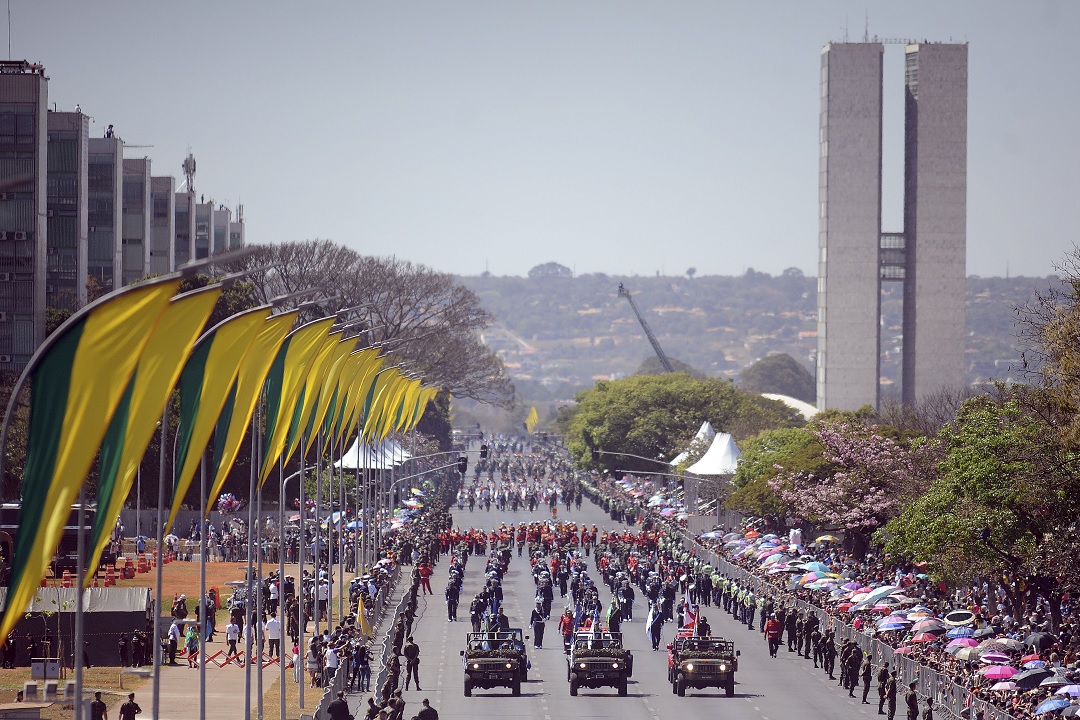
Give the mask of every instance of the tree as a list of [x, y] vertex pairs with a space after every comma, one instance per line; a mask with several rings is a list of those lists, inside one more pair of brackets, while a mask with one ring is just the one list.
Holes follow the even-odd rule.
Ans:
[[[658, 375], [667, 372], [661, 364], [659, 358], [654, 354], [646, 357], [638, 368], [635, 374], [642, 375]], [[705, 373], [676, 358], [668, 357], [675, 373], [684, 373], [690, 375], [691, 377], [703, 379], [707, 377]]]
[[[644, 472], [662, 471], [661, 465], [689, 443], [704, 420], [708, 420], [716, 427], [726, 428], [737, 438], [746, 437], [766, 428], [790, 426], [798, 422], [797, 414], [782, 404], [740, 391], [726, 381], [714, 379], [697, 379], [681, 373], [635, 376], [621, 380], [599, 382], [594, 388], [578, 393], [576, 409], [560, 414], [560, 429], [572, 454], [585, 466]], [[611, 454], [594, 461], [591, 450], [601, 450]], [[650, 459], [644, 461], [625, 455], [635, 455]]]
[[914, 457], [913, 448], [895, 440], [877, 426], [845, 422], [818, 422], [812, 432], [822, 447], [821, 459], [825, 464], [816, 471], [804, 469], [785, 470], [768, 483], [797, 516], [820, 526], [842, 528], [855, 538], [855, 553], [866, 548], [873, 532], [899, 514], [907, 501], [918, 496], [928, 483]]
[[479, 333], [490, 325], [494, 318], [482, 308], [477, 295], [449, 275], [393, 258], [366, 257], [324, 239], [262, 247], [242, 264], [250, 267], [269, 266], [266, 271], [253, 275], [258, 296], [265, 301], [273, 297], [315, 288], [337, 295], [333, 300], [322, 302], [308, 313], [314, 316], [327, 316], [344, 307], [356, 307], [364, 344], [382, 343], [415, 374], [453, 394], [508, 408], [512, 402], [513, 387], [498, 356], [481, 341]]
[[687, 277], [692, 280], [697, 272], [697, 267], [689, 267], [686, 272]]
[[765, 430], [749, 440], [742, 449], [742, 457], [733, 478], [734, 490], [723, 504], [725, 508], [739, 511], [749, 515], [765, 517], [773, 527], [778, 527], [790, 508], [769, 484], [783, 473], [801, 472], [821, 474], [828, 465], [822, 456], [823, 448], [811, 429], [803, 427]]
[[573, 274], [572, 270], [565, 266], [555, 262], [550, 262], [535, 266], [528, 271], [528, 278], [536, 280], [540, 279], [563, 278], [572, 278]]
[[816, 402], [816, 386], [814, 376], [794, 358], [784, 352], [762, 358], [742, 371], [739, 380], [739, 386], [750, 392], [765, 393], [776, 393], [790, 396], [811, 404]]
[[968, 582], [977, 577], [1007, 577], [1003, 587], [1012, 599], [1014, 612], [1020, 612], [1023, 587], [1031, 587], [1049, 600], [1055, 627], [1060, 621], [1059, 609], [1063, 594], [1080, 586], [1080, 557], [1070, 552], [1077, 538], [1076, 518], [1080, 516], [1080, 457], [1068, 447], [1052, 424], [1025, 409], [1033, 400], [1028, 395], [1040, 392], [1018, 387], [971, 399], [963, 405], [954, 423], [942, 429], [939, 439], [943, 452], [939, 472], [926, 493], [912, 502], [879, 535], [887, 551], [904, 558], [927, 563], [931, 572], [951, 582]]

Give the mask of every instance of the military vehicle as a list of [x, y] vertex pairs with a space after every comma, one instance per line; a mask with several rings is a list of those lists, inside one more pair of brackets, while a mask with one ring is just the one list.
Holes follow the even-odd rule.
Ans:
[[524, 641], [528, 639], [520, 628], [507, 631], [467, 632], [466, 649], [459, 652], [463, 660], [464, 678], [464, 696], [470, 697], [474, 688], [490, 689], [496, 687], [510, 687], [513, 695], [517, 696], [521, 694], [521, 683], [527, 680], [528, 664]]
[[577, 696], [579, 688], [616, 687], [620, 696], [628, 695], [628, 679], [632, 676], [633, 656], [623, 645], [621, 633], [608, 631], [594, 632], [578, 632], [573, 640], [568, 658], [567, 678], [570, 684], [570, 696]]
[[738, 657], [741, 652], [734, 649], [734, 642], [717, 637], [701, 637], [680, 633], [672, 643], [668, 644], [669, 656], [668, 678], [674, 693], [681, 697], [685, 695], [687, 688], [701, 689], [710, 687], [723, 688], [729, 697], [734, 695], [735, 673], [738, 668]]

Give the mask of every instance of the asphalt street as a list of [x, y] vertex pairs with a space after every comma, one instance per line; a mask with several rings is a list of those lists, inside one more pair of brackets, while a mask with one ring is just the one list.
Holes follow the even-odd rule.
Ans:
[[[570, 697], [565, 658], [556, 622], [566, 603], [556, 594], [542, 649], [533, 649], [531, 640], [526, 642], [532, 667], [520, 697], [512, 697], [508, 688], [474, 691], [470, 699], [463, 696], [463, 670], [459, 654], [469, 630], [468, 603], [483, 584], [483, 558], [474, 555], [467, 564], [457, 622], [448, 622], [442, 592], [446, 582], [447, 563], [439, 563], [431, 582], [436, 595], [421, 596], [414, 636], [421, 649], [420, 677], [423, 690], [404, 690], [407, 718], [418, 713], [421, 700], [428, 697], [443, 719], [484, 717], [562, 719], [575, 718], [617, 718], [621, 720], [713, 720], [719, 716], [733, 720], [778, 720], [790, 718], [854, 719], [877, 716], [876, 687], [871, 689], [871, 705], [860, 705], [861, 693], [854, 699], [811, 663], [782, 648], [777, 659], [770, 658], [762, 635], [735, 622], [720, 608], [702, 608], [714, 635], [734, 640], [741, 653], [735, 696], [730, 699], [715, 689], [689, 690], [683, 699], [673, 694], [667, 679], [666, 651], [652, 652], [643, 627], [648, 608], [639, 592], [634, 606], [634, 621], [623, 624], [624, 643], [635, 653], [634, 672], [627, 697], [618, 697], [614, 688], [581, 689], [578, 697]], [[521, 627], [531, 636], [527, 622], [536, 596], [527, 558], [515, 552], [504, 580], [504, 607], [513, 627]], [[455, 526], [489, 529], [499, 525], [549, 519], [548, 512], [503, 511], [454, 511]], [[605, 528], [622, 527], [586, 499], [580, 511], [559, 509], [559, 519]], [[597, 571], [589, 570], [606, 608], [610, 597]], [[675, 631], [674, 623], [666, 624], [663, 643], [669, 642]], [[903, 717], [902, 697], [898, 714]]]

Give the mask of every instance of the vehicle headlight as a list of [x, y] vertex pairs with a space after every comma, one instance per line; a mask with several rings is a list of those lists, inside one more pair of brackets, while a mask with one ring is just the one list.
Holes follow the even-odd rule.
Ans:
[[474, 663], [472, 667], [474, 668], [472, 669], [479, 669], [479, 667], [480, 667], [478, 663]]
[[722, 671], [726, 671], [726, 665], [722, 663], [722, 664], [719, 665], [719, 670]]
[[614, 662], [612, 665], [612, 666], [614, 669], [618, 669], [619, 667], [619, 666], [618, 662]]
[[687, 671], [693, 671], [694, 667], [693, 663], [687, 663], [686, 668]]
[[586, 663], [584, 662], [579, 663], [579, 669], [585, 669], [586, 667]]
[[507, 664], [506, 662], [506, 667], [507, 669], [511, 669], [512, 668], [512, 664], [508, 662]]

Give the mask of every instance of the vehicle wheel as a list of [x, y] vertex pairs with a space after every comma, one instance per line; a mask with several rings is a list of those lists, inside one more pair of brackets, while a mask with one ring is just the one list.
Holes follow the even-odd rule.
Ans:
[[570, 696], [575, 697], [578, 695], [578, 682], [574, 679], [570, 679], [570, 688], [569, 690]]
[[521, 684], [520, 680], [515, 680], [512, 686], [512, 696], [521, 696]]
[[730, 697], [734, 696], [735, 692], [735, 684], [734, 677], [733, 675], [728, 678], [726, 686], [726, 696]]
[[626, 677], [623, 677], [620, 681], [618, 687], [618, 696], [626, 696], [628, 693], [628, 682]]
[[686, 681], [685, 677], [680, 673], [676, 681], [676, 694], [680, 697], [684, 697], [686, 693]]
[[464, 697], [471, 697], [472, 691], [472, 682], [470, 679], [466, 679], [464, 683]]

